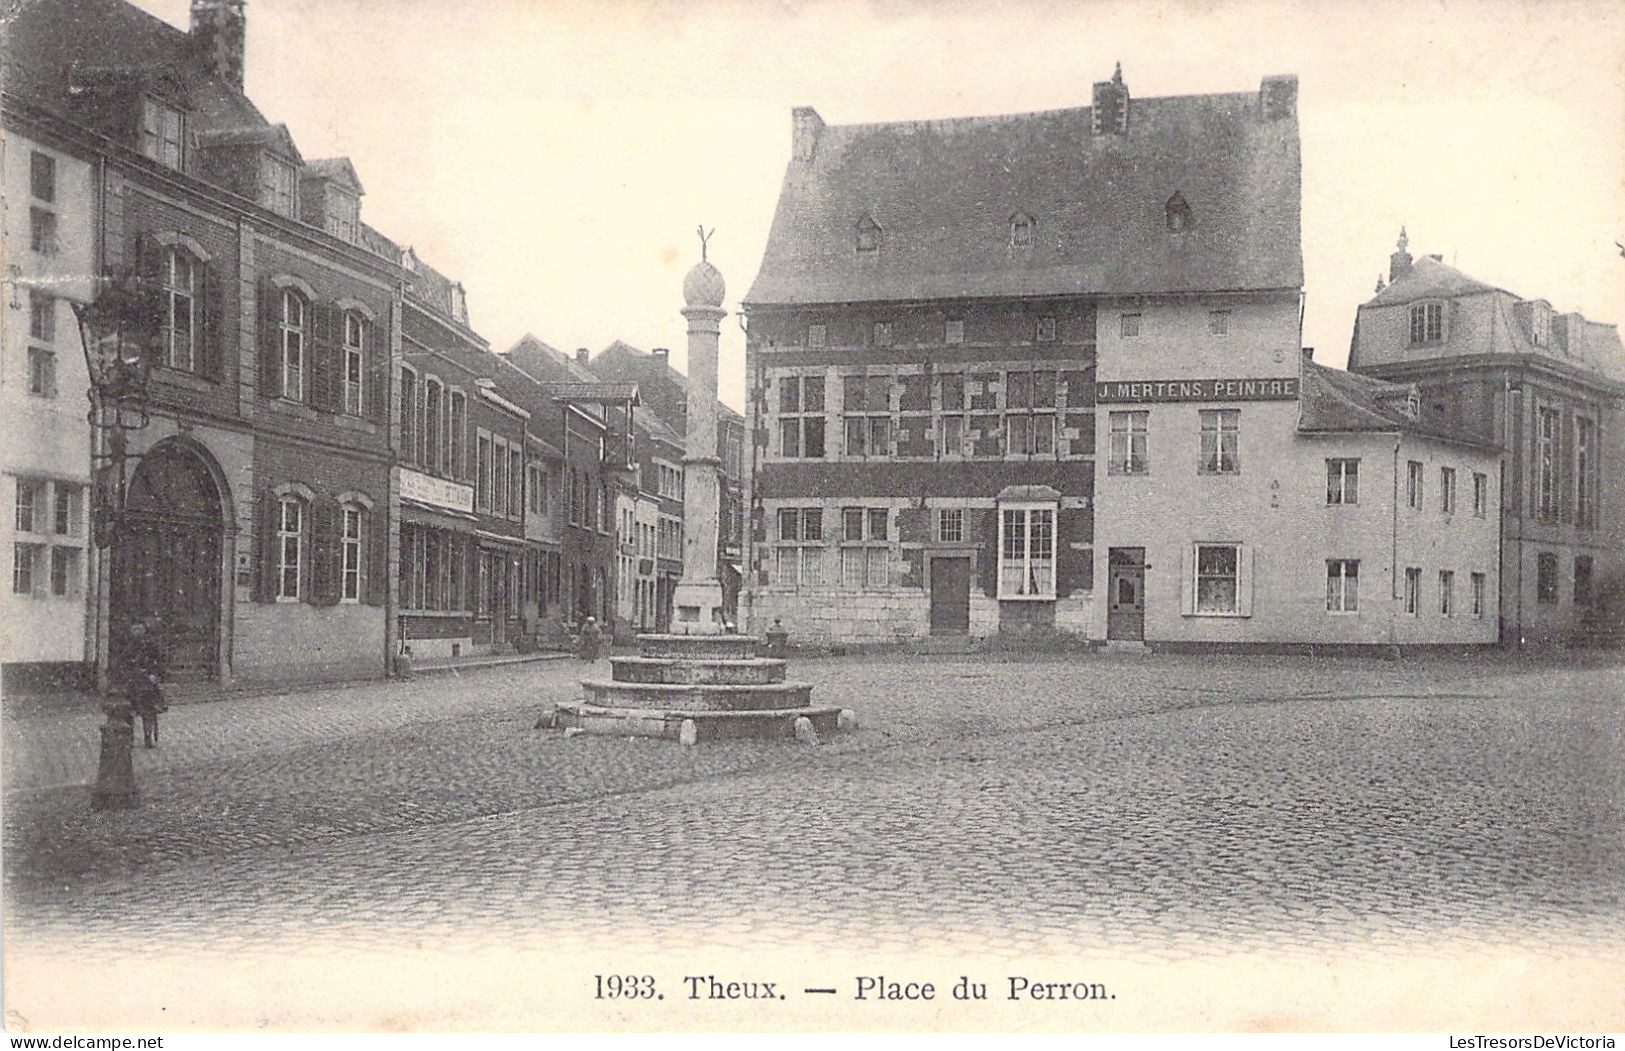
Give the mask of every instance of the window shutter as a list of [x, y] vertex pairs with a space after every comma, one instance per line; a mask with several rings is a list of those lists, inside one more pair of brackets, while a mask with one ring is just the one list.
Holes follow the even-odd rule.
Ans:
[[261, 514], [261, 528], [259, 540], [259, 554], [260, 570], [255, 600], [262, 603], [274, 602], [276, 595], [276, 580], [277, 564], [276, 551], [278, 527], [279, 497], [271, 488], [263, 490]]
[[148, 298], [152, 313], [143, 334], [148, 342], [146, 349], [154, 361], [165, 361], [164, 351], [167, 346], [168, 321], [165, 297], [163, 293], [163, 268], [166, 250], [150, 233], [144, 232], [137, 235], [135, 247], [135, 273]]
[[325, 304], [311, 303], [310, 308], [310, 347], [309, 351], [310, 403], [315, 409], [331, 412], [336, 410], [334, 395], [335, 366], [332, 333], [332, 309]]
[[381, 606], [386, 604], [389, 575], [389, 528], [385, 515], [369, 510], [362, 514], [362, 524], [366, 562], [365, 600], [368, 605]]
[[1181, 612], [1186, 615], [1194, 614], [1196, 609], [1196, 592], [1194, 576], [1196, 553], [1195, 545], [1186, 544], [1181, 548], [1180, 585]]
[[978, 515], [981, 523], [981, 545], [979, 553], [981, 583], [984, 594], [990, 598], [996, 598], [998, 593], [999, 567], [999, 523], [1000, 509], [982, 510]]
[[470, 538], [454, 538], [454, 542], [465, 543], [464, 556], [465, 610], [477, 611], [479, 568], [480, 551], [476, 541]]
[[258, 347], [261, 387], [261, 394], [266, 397], [280, 397], [282, 393], [282, 382], [279, 331], [279, 306], [280, 290], [267, 279], [259, 283], [258, 338]]
[[221, 314], [224, 308], [222, 290], [222, 283], [218, 267], [202, 264], [200, 268], [201, 274], [199, 306], [202, 315], [199, 371], [205, 378], [217, 381], [222, 378], [222, 364], [224, 349], [221, 344], [222, 336]]
[[338, 540], [339, 523], [338, 506], [330, 497], [322, 496], [314, 499], [310, 508], [311, 520], [308, 526], [306, 541], [311, 563], [311, 585], [308, 599], [315, 605], [336, 605], [340, 594], [338, 564], [339, 545]]
[[1253, 603], [1254, 558], [1255, 550], [1249, 545], [1243, 544], [1238, 547], [1237, 556], [1238, 570], [1237, 593], [1238, 613], [1242, 616], [1251, 616]]
[[387, 354], [379, 342], [384, 327], [371, 323], [365, 323], [363, 336], [365, 383], [364, 399], [367, 418], [377, 422], [383, 422], [388, 418], [387, 411], [388, 392], [385, 385]]

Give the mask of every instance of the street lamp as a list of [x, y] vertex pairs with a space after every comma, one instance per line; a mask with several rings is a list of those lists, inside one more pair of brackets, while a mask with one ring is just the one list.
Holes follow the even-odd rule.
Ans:
[[[128, 449], [128, 433], [148, 426], [147, 390], [158, 329], [159, 305], [157, 290], [126, 271], [99, 278], [94, 301], [74, 304], [89, 378], [89, 423], [92, 430], [92, 539], [97, 548], [109, 549], [123, 528], [128, 461], [137, 458]], [[92, 803], [95, 809], [127, 809], [139, 803], [133, 772], [133, 711], [115, 684], [102, 699], [106, 720], [101, 728], [101, 754]], [[105, 553], [102, 559], [102, 574], [109, 572]]]

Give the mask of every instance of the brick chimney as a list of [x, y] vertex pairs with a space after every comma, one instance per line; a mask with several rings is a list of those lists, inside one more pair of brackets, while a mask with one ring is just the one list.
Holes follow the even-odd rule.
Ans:
[[1405, 228], [1402, 226], [1397, 243], [1397, 249], [1390, 257], [1389, 283], [1391, 284], [1410, 274], [1412, 267], [1412, 256], [1407, 252], [1408, 238]]
[[652, 349], [652, 354], [661, 366], [668, 364], [669, 354], [669, 348], [661, 347], [657, 347]]
[[576, 349], [576, 360], [579, 365], [586, 366], [589, 364], [589, 348], [581, 347]]
[[1295, 116], [1298, 90], [1298, 81], [1295, 74], [1266, 76], [1262, 79], [1260, 91], [1260, 116], [1263, 121], [1272, 121]]
[[189, 35], [195, 52], [204, 69], [229, 85], [241, 90], [244, 84], [244, 59], [246, 32], [245, 0], [191, 0]]
[[818, 140], [826, 124], [813, 107], [797, 107], [792, 110], [792, 149], [794, 159], [798, 161], [810, 161], [814, 156]]
[[1111, 81], [1098, 82], [1093, 85], [1091, 120], [1092, 135], [1099, 136], [1105, 134], [1126, 135], [1129, 121], [1130, 94], [1122, 76], [1121, 65], [1117, 62]]

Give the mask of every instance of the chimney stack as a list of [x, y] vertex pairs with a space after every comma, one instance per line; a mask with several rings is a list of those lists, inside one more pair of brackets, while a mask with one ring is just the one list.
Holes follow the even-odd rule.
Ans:
[[1408, 238], [1405, 228], [1402, 226], [1397, 243], [1397, 249], [1390, 257], [1389, 283], [1391, 284], [1410, 274], [1412, 267], [1412, 256], [1407, 252]]
[[1122, 76], [1121, 65], [1117, 62], [1111, 81], [1094, 83], [1091, 113], [1091, 129], [1094, 136], [1106, 134], [1126, 135], [1128, 129], [1130, 94]]
[[245, 0], [191, 0], [189, 37], [204, 70], [240, 91], [244, 85], [244, 59], [246, 32]]
[[1298, 87], [1298, 80], [1295, 74], [1265, 76], [1261, 82], [1260, 95], [1260, 116], [1265, 122], [1295, 116]]
[[1302, 360], [1307, 363], [1313, 361], [1314, 352], [1315, 348], [1311, 346], [1306, 346], [1301, 348]]
[[589, 348], [581, 347], [576, 350], [576, 360], [578, 364], [585, 366], [589, 364]]
[[653, 356], [663, 364], [668, 363], [669, 355], [669, 348], [661, 347], [655, 347], [652, 352]]
[[813, 107], [797, 107], [792, 110], [793, 131], [792, 136], [793, 158], [798, 161], [810, 161], [815, 154], [817, 143], [825, 123]]

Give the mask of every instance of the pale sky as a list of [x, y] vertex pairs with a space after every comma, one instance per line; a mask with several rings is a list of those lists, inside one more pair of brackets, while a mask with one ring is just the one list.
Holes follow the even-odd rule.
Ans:
[[[697, 223], [716, 228], [710, 257], [726, 276], [733, 311], [759, 265], [790, 144], [790, 108], [810, 104], [831, 124], [1018, 112], [1088, 105], [1092, 82], [1108, 77], [1116, 60], [1136, 97], [1255, 90], [1264, 74], [1299, 75], [1306, 308], [1304, 340], [1326, 364], [1345, 362], [1355, 307], [1370, 295], [1403, 222], [1414, 254], [1438, 253], [1471, 275], [1601, 321], [1625, 322], [1625, 171], [1625, 6], [1604, 2], [1118, 3], [802, 3], [550, 2], [546, 0], [248, 0], [247, 90], [270, 120], [287, 123], [306, 158], [349, 155], [366, 187], [363, 218], [467, 286], [473, 326], [502, 350], [528, 331], [565, 350], [623, 339], [643, 349], [668, 345], [679, 368], [685, 361], [680, 279], [698, 257]], [[742, 406], [744, 335], [731, 318], [723, 325], [722, 398]], [[142, 7], [184, 28], [188, 0], [138, 0]]]

